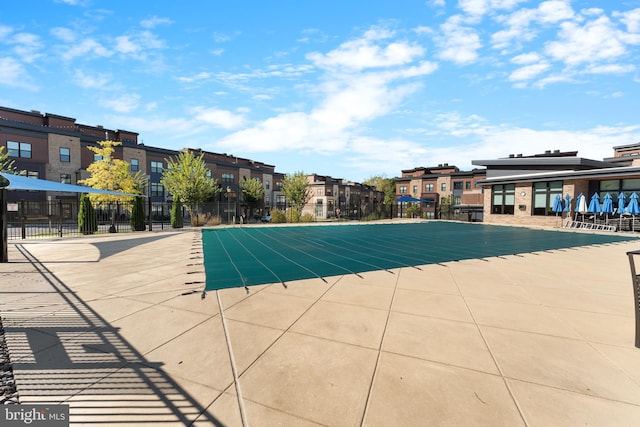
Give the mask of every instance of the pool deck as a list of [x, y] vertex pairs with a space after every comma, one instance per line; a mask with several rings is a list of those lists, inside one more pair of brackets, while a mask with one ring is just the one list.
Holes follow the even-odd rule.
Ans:
[[249, 287], [210, 291], [202, 298], [204, 276], [200, 231], [125, 234], [46, 241], [9, 242], [9, 263], [0, 264], [0, 309], [21, 403], [70, 404], [72, 424], [95, 423], [102, 425], [346, 426], [443, 425], [519, 426], [640, 425], [640, 349], [634, 347], [634, 304], [627, 252], [640, 249], [640, 241], [575, 248], [339, 276]]

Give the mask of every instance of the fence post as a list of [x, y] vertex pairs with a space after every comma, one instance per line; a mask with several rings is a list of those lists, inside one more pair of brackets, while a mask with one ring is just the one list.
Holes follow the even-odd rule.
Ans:
[[63, 225], [63, 218], [62, 205], [62, 201], [60, 198], [58, 201], [58, 234], [61, 239], [63, 235], [63, 232], [62, 227]]
[[21, 232], [21, 236], [23, 240], [26, 239], [26, 218], [25, 205], [25, 201], [21, 199], [20, 204], [20, 212]]
[[152, 223], [153, 219], [152, 214], [152, 203], [150, 195], [148, 198], [148, 218], [149, 226], [148, 224], [149, 231], [152, 231]]

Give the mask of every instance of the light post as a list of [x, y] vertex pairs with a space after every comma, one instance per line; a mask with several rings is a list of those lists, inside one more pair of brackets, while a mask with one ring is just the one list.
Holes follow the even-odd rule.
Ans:
[[227, 186], [226, 188], [227, 200], [227, 214], [228, 218], [227, 223], [230, 224], [230, 204], [231, 190], [230, 186]]

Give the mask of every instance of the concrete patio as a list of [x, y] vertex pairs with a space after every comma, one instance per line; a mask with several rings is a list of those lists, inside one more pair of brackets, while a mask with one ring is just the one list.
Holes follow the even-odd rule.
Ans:
[[640, 241], [507, 256], [341, 276], [266, 285], [209, 292], [201, 299], [204, 279], [200, 233], [196, 231], [126, 234], [58, 240], [9, 243], [9, 263], [0, 265], [0, 308], [21, 403], [70, 404], [71, 424], [98, 423], [102, 425], [347, 426], [439, 425], [570, 426], [583, 425], [640, 426], [640, 350], [634, 347], [634, 303], [626, 251], [640, 249]]

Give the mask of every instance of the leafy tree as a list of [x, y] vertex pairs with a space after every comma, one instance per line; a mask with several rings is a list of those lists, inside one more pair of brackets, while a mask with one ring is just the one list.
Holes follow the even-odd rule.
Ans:
[[140, 196], [135, 196], [130, 219], [131, 231], [143, 231], [146, 229], [145, 220], [145, 215], [142, 197]]
[[91, 201], [89, 197], [86, 193], [81, 193], [80, 204], [78, 216], [78, 228], [81, 233], [86, 234], [92, 234], [97, 231], [97, 216]]
[[286, 197], [291, 208], [297, 213], [296, 218], [300, 218], [303, 209], [312, 196], [312, 194], [309, 188], [309, 184], [307, 176], [304, 172], [297, 172], [293, 174], [287, 174], [282, 181], [282, 191], [285, 196]]
[[255, 178], [249, 179], [244, 177], [240, 184], [240, 189], [243, 196], [243, 201], [247, 204], [249, 211], [247, 216], [251, 217], [254, 209], [258, 207], [263, 203], [264, 199], [265, 192], [264, 187], [261, 181]]
[[0, 172], [4, 172], [11, 173], [15, 170], [14, 163], [13, 159], [10, 159], [8, 153], [5, 148], [4, 146], [0, 146]]
[[[130, 165], [126, 161], [114, 158], [113, 154], [117, 146], [121, 145], [121, 142], [106, 140], [104, 141], [99, 141], [97, 147], [91, 146], [87, 147], [100, 159], [94, 161], [87, 167], [90, 177], [78, 182], [93, 188], [97, 189], [121, 192], [129, 194], [141, 194], [143, 186], [145, 185], [146, 179], [140, 170], [135, 174], [130, 173]], [[129, 202], [133, 201], [134, 196], [126, 195], [121, 196], [108, 194], [91, 193], [89, 197], [92, 202], [98, 205], [106, 205], [119, 202]], [[115, 223], [116, 210], [112, 208], [111, 213], [111, 225], [110, 232], [116, 232]]]
[[164, 170], [161, 180], [162, 184], [173, 197], [174, 201], [178, 201], [185, 206], [191, 217], [193, 226], [193, 222], [197, 217], [198, 210], [198, 205], [208, 199], [216, 196], [220, 191], [214, 178], [209, 177], [209, 171], [203, 159], [204, 153], [196, 157], [189, 149], [183, 149], [176, 157], [168, 160], [168, 168]]
[[172, 204], [171, 211], [171, 228], [183, 228], [183, 224], [182, 205], [179, 200], [174, 200]]
[[396, 194], [396, 182], [395, 178], [388, 178], [382, 174], [378, 176], [372, 176], [363, 183], [367, 185], [375, 186], [377, 190], [384, 192], [384, 204], [387, 216], [392, 217], [392, 211], [394, 204], [395, 206]]
[[[100, 159], [93, 162], [87, 167], [90, 177], [80, 181], [80, 183], [96, 189], [115, 191], [131, 194], [141, 194], [143, 188], [146, 183], [146, 179], [140, 170], [135, 174], [130, 173], [130, 164], [123, 160], [114, 158], [115, 147], [121, 145], [121, 142], [107, 140], [98, 142], [98, 147], [89, 146], [88, 148], [96, 154]], [[92, 202], [99, 205], [108, 204], [119, 201], [122, 202], [132, 201], [135, 196], [125, 196], [91, 193], [89, 196]]]
[[422, 215], [422, 209], [419, 202], [414, 202], [416, 203], [409, 203], [409, 205], [406, 210], [407, 217], [414, 218], [420, 218]]

